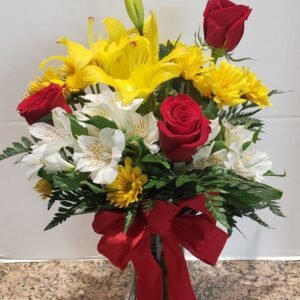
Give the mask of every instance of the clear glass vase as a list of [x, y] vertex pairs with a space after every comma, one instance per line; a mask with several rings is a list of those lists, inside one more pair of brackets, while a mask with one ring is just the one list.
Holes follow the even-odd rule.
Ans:
[[[153, 256], [154, 257], [161, 268], [163, 276], [163, 299], [161, 300], [167, 300], [168, 298], [167, 294], [166, 267], [163, 254], [162, 242], [160, 236], [158, 235], [152, 235], [151, 238], [151, 249]], [[126, 297], [126, 300], [137, 300], [136, 293], [136, 275], [135, 270], [133, 265], [131, 263], [130, 268], [130, 278], [129, 289], [128, 293]]]

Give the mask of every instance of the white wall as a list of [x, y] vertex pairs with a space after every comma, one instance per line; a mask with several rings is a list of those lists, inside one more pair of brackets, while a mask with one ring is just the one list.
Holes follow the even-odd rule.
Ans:
[[[241, 220], [238, 225], [247, 237], [246, 239], [236, 231], [228, 243], [222, 258], [294, 257], [300, 255], [299, 222], [300, 203], [298, 192], [300, 162], [299, 158], [300, 140], [300, 94], [298, 88], [300, 84], [300, 49], [299, 18], [300, 2], [296, 0], [275, 1], [248, 0], [243, 2], [253, 7], [253, 13], [247, 25], [244, 39], [237, 49], [237, 57], [251, 56], [257, 60], [248, 63], [270, 87], [294, 92], [272, 98], [274, 107], [263, 112], [262, 116], [266, 122], [265, 135], [260, 148], [270, 154], [274, 162], [274, 170], [280, 172], [285, 169], [289, 175], [284, 179], [274, 179], [269, 182], [285, 191], [282, 206], [287, 219], [277, 218], [266, 212], [262, 214], [276, 230], [265, 229], [248, 220]], [[29, 0], [25, 1], [13, 0], [8, 1], [0, 0], [0, 35], [1, 39], [0, 56], [0, 148], [7, 146], [21, 135], [27, 135], [26, 125], [16, 113], [16, 106], [20, 101], [28, 83], [38, 72], [38, 65], [42, 59], [51, 55], [63, 53], [64, 49], [56, 45], [55, 41], [62, 35], [86, 43], [87, 17], [93, 16], [99, 21], [109, 15], [121, 18], [128, 23], [122, 0], [105, 1], [97, 0]], [[70, 258], [84, 258], [97, 256], [96, 247], [98, 236], [94, 234], [91, 227], [92, 215], [75, 217], [52, 231], [44, 233], [43, 229], [53, 214], [46, 211], [46, 203], [40, 200], [26, 180], [25, 169], [13, 164], [13, 159], [0, 163], [0, 187], [1, 191], [0, 208], [0, 258], [29, 259]], [[202, 14], [206, 1], [194, 0], [145, 0], [146, 7], [156, 11], [159, 21], [162, 39], [169, 37], [175, 39], [182, 33], [185, 41], [192, 42], [194, 33], [202, 22]]]

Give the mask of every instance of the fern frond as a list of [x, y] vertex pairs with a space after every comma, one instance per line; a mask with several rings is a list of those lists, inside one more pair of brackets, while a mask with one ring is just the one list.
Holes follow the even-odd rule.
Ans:
[[33, 144], [31, 140], [25, 137], [22, 137], [21, 142], [14, 142], [12, 146], [13, 147], [7, 147], [7, 148], [3, 150], [3, 152], [0, 156], [0, 161], [8, 158], [19, 154], [26, 153], [30, 152], [32, 150], [32, 146]]

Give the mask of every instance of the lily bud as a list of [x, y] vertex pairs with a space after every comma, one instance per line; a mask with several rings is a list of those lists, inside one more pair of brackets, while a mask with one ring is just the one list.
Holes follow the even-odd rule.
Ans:
[[126, 6], [127, 12], [131, 20], [137, 29], [141, 32], [143, 31], [144, 21], [144, 8], [142, 0], [125, 0], [125, 4]]

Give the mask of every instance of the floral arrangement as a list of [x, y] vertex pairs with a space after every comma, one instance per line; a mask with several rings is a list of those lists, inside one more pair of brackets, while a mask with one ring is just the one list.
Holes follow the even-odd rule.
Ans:
[[[189, 45], [178, 39], [159, 43], [157, 20], [153, 11], [145, 20], [142, 0], [125, 0], [126, 8], [135, 28], [126, 29], [120, 21], [111, 17], [103, 21], [107, 34], [95, 39], [93, 17], [88, 20], [88, 47], [63, 37], [57, 43], [66, 47], [67, 56], [52, 56], [43, 61], [40, 66], [44, 73], [29, 84], [26, 97], [18, 106], [18, 110], [28, 123], [31, 139], [26, 138], [3, 151], [0, 160], [22, 153], [26, 155], [17, 161], [29, 168], [28, 178], [36, 183], [34, 188], [48, 204], [48, 210], [55, 204], [58, 209], [46, 230], [51, 229], [74, 215], [96, 212], [93, 229], [102, 236], [97, 249], [123, 270], [131, 260], [136, 270], [136, 291], [138, 299], [161, 299], [164, 293], [171, 299], [195, 299], [181, 247], [185, 248], [201, 260], [214, 265], [233, 229], [237, 224], [236, 218], [247, 217], [265, 226], [269, 226], [256, 213], [265, 207], [278, 216], [282, 216], [277, 200], [283, 195], [281, 191], [265, 184], [265, 176], [278, 176], [271, 171], [272, 162], [266, 153], [257, 150], [257, 145], [264, 123], [255, 116], [262, 108], [271, 106], [270, 97], [278, 92], [269, 90], [249, 68], [237, 66], [232, 52], [243, 37], [245, 22], [252, 11], [249, 7], [235, 4], [227, 0], [208, 0], [204, 15], [204, 40], [199, 32], [195, 34], [195, 45]], [[166, 272], [159, 265], [161, 261], [150, 254], [153, 235], [160, 238]], [[60, 63], [57, 69], [50, 66], [52, 62]], [[163, 276], [167, 283], [164, 287]]]

